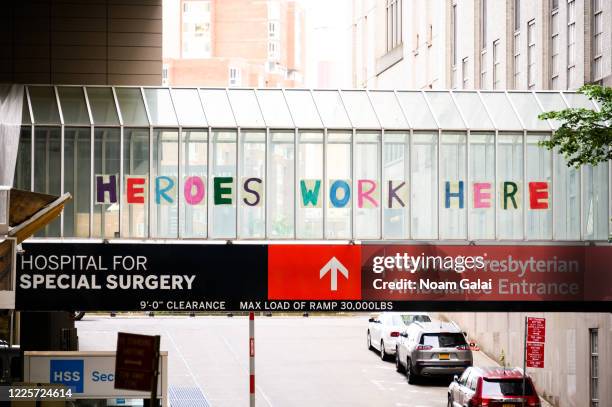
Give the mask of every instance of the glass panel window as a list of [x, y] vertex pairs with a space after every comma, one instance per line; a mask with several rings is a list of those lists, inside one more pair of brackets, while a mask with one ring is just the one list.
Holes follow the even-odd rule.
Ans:
[[99, 126], [104, 125], [119, 125], [119, 122], [114, 99], [111, 88], [107, 87], [87, 87], [86, 90], [91, 110], [92, 110], [93, 121], [95, 125]]
[[351, 128], [351, 124], [346, 113], [343, 103], [338, 92], [336, 91], [321, 90], [319, 91], [313, 91], [313, 95], [317, 105], [318, 110], [326, 127], [331, 128]]
[[238, 126], [243, 127], [265, 127], [265, 126], [258, 103], [253, 90], [237, 89], [230, 89], [228, 93], [231, 104]]
[[580, 240], [580, 171], [573, 167], [567, 167], [567, 162], [562, 155], [556, 153], [555, 160], [553, 198], [553, 205], [555, 209], [555, 234], [554, 239], [567, 240]]
[[372, 129], [381, 127], [380, 125], [369, 100], [366, 92], [362, 91], [342, 91], [342, 97], [352, 124], [355, 127]]
[[63, 214], [64, 220], [64, 231], [63, 235], [66, 237], [89, 237], [90, 231], [89, 223], [90, 215], [90, 204], [91, 196], [90, 191], [91, 185], [91, 132], [90, 128], [65, 128], [64, 153], [65, 151], [64, 164], [64, 192], [68, 192], [72, 195], [72, 199], [67, 202], [64, 208]]
[[495, 146], [494, 133], [471, 133], [469, 137], [469, 143], [470, 153], [469, 164], [470, 184], [465, 186], [469, 191], [469, 202], [468, 202], [470, 213], [470, 233], [469, 240], [488, 239], [495, 239], [495, 208], [497, 204], [495, 180]]
[[438, 127], [426, 102], [422, 93], [420, 92], [400, 91], [402, 92], [397, 92], [398, 97], [405, 113], [406, 113], [408, 120], [414, 129], [437, 129]]
[[121, 192], [119, 188], [120, 162], [120, 130], [117, 128], [95, 128], [94, 133], [94, 212], [92, 237], [107, 238], [119, 238], [119, 200]]
[[592, 69], [593, 71], [592, 76], [594, 81], [602, 78], [603, 74], [603, 15], [602, 0], [592, 0], [593, 24], [592, 34], [593, 36], [592, 43], [593, 65]]
[[440, 239], [465, 239], [467, 230], [466, 225], [466, 174], [466, 135], [462, 133], [453, 134], [449, 133], [443, 133], [440, 146], [440, 188], [439, 192], [440, 196]]
[[482, 50], [480, 56], [480, 85], [481, 89], [487, 89], [489, 85], [488, 86], [487, 79], [487, 54], [486, 50]]
[[522, 92], [509, 92], [508, 96], [513, 104], [523, 123], [526, 128], [532, 130], [551, 130], [547, 120], [540, 120], [537, 116], [541, 113], [541, 109], [532, 93]]
[[522, 130], [522, 126], [505, 94], [497, 92], [482, 92], [481, 94], [483, 101], [487, 107], [497, 127], [506, 130]]
[[125, 238], [148, 238], [149, 191], [149, 182], [148, 178], [149, 170], [149, 129], [135, 129], [125, 128], [123, 140], [123, 188], [125, 193], [122, 194], [122, 209], [121, 236]]
[[197, 89], [173, 89], [172, 93], [174, 105], [178, 116], [179, 124], [183, 126], [206, 126], [207, 122], [203, 111]]
[[590, 364], [589, 368], [590, 406], [593, 407], [599, 407], [600, 398], [599, 397], [599, 352], [598, 345], [599, 343], [598, 328], [593, 328], [589, 330], [589, 340]]
[[286, 90], [285, 93], [286, 99], [294, 121], [296, 126], [300, 128], [318, 128], [323, 127], [320, 117], [310, 92], [306, 90]]
[[168, 88], [160, 89], [146, 88], [144, 91], [151, 121], [153, 125], [177, 125], [177, 120], [171, 97]]
[[282, 92], [281, 90], [271, 89], [257, 89], [256, 95], [264, 117], [265, 123], [270, 127], [290, 128], [294, 126], [289, 110]]
[[32, 154], [32, 144], [31, 127], [27, 126], [23, 126], [20, 131], [18, 152], [15, 169], [14, 183], [14, 187], [18, 189], [29, 191], [31, 190], [31, 176]]
[[240, 169], [240, 176], [238, 180], [238, 195], [240, 227], [239, 234], [239, 238], [265, 238], [266, 228], [264, 191], [265, 191], [264, 183], [271, 179], [275, 179], [274, 175], [271, 177], [265, 177], [266, 143], [266, 133], [263, 131], [242, 131], [239, 145]]
[[380, 147], [381, 133], [375, 133], [357, 132], [354, 157], [355, 165], [355, 179], [356, 217], [355, 234], [358, 239], [380, 239], [381, 199], [381, 187], [380, 183], [381, 179]]
[[270, 137], [270, 143], [268, 177], [268, 211], [267, 213], [269, 229], [269, 238], [294, 238], [295, 183], [295, 173], [294, 169], [295, 157], [294, 132], [271, 132]]
[[151, 177], [153, 181], [151, 187], [151, 231], [152, 237], [163, 238], [178, 238], [178, 192], [179, 188], [178, 177], [178, 132], [174, 130], [156, 129], [153, 132], [152, 147], [152, 168]]
[[323, 132], [300, 132], [298, 143], [298, 169], [297, 186], [298, 192], [297, 235], [297, 239], [321, 239], [323, 236], [323, 208], [325, 197], [323, 174]]
[[383, 196], [381, 203], [384, 213], [384, 239], [405, 239], [409, 238], [410, 220], [408, 215], [409, 211], [409, 181], [408, 177], [409, 171], [409, 133], [391, 132], [385, 132], [384, 138], [383, 157], [383, 184], [381, 189]]
[[503, 133], [498, 136], [498, 159], [497, 164], [498, 172], [497, 185], [499, 204], [497, 205], [498, 221], [498, 237], [502, 239], [523, 239], [523, 196], [524, 192], [523, 179], [523, 134], [519, 133], [513, 134]]
[[520, 20], [521, 12], [520, 14], [521, 5], [521, 1], [519, 0], [514, 0], [514, 5], [513, 9], [514, 13], [513, 23], [514, 27], [514, 31], [516, 32], [520, 30]]
[[209, 0], [190, 1], [183, 1], [182, 14], [182, 30], [181, 34], [182, 44], [182, 58], [209, 58], [211, 55], [211, 6]]
[[[35, 127], [34, 175], [34, 192], [38, 192], [57, 196], [61, 195], [61, 145], [60, 128], [56, 127]], [[60, 218], [58, 217], [38, 232], [36, 233], [36, 237], [60, 237]]]
[[81, 87], [59, 87], [57, 88], [61, 106], [64, 123], [70, 125], [90, 125], [90, 120], [85, 101], [83, 90]]
[[180, 191], [180, 202], [181, 208], [180, 212], [182, 228], [180, 237], [189, 238], [207, 238], [207, 208], [211, 203], [207, 169], [208, 171], [208, 130], [194, 129], [183, 129], [181, 139], [181, 169], [182, 177]]
[[520, 41], [521, 37], [519, 32], [515, 32], [514, 36], [513, 47], [513, 89], [520, 89], [521, 64]]
[[583, 181], [584, 185], [583, 190], [584, 195], [583, 199], [584, 235], [584, 240], [604, 240], [608, 239], [608, 224], [609, 204], [608, 163], [604, 163], [595, 167], [589, 166], [583, 166]]
[[[554, 92], [536, 92], [536, 96], [538, 100], [542, 106], [544, 112], [553, 111], [557, 111], [562, 110], [568, 108], [563, 99], [560, 93]], [[554, 130], [560, 127], [561, 123], [560, 121], [553, 119], [548, 119]]]
[[212, 150], [211, 175], [212, 179], [209, 182], [209, 189], [211, 192], [211, 230], [210, 234], [212, 238], [222, 239], [231, 239], [236, 238], [236, 170], [236, 132], [215, 130], [212, 134], [211, 146]]
[[477, 93], [473, 92], [463, 92], [454, 92], [454, 97], [460, 107], [469, 127], [472, 129], [493, 129], [494, 127], [484, 106]]
[[396, 97], [394, 93], [390, 91], [370, 91], [370, 96], [374, 109], [382, 127], [386, 129], [408, 129], [409, 125], [406, 120]]
[[433, 91], [434, 92], [425, 92], [426, 96], [429, 100], [432, 111], [436, 117], [440, 126], [443, 128], [462, 129], [466, 127], [453, 100], [450, 93]]
[[527, 184], [525, 188], [526, 197], [525, 202], [527, 214], [527, 239], [552, 239], [551, 184], [552, 158], [551, 151], [538, 146], [539, 142], [548, 138], [544, 135], [532, 134], [527, 134], [526, 159], [526, 178]]
[[350, 132], [329, 132], [328, 135], [326, 155], [326, 165], [327, 175], [325, 196], [328, 198], [325, 203], [327, 212], [326, 221], [326, 234], [325, 238], [334, 239], [350, 239], [352, 236], [351, 222], [352, 194], [352, 149], [351, 140], [352, 136]]
[[124, 125], [131, 126], [147, 126], [149, 125], [143, 100], [141, 90], [138, 88], [129, 88], [117, 87], [115, 90]]
[[437, 164], [437, 133], [413, 133], [413, 149], [411, 157], [412, 163], [412, 184], [411, 195], [412, 215], [411, 227], [413, 239], [437, 239], [438, 215], [438, 200], [437, 187], [438, 183]]
[[226, 127], [235, 127], [236, 124], [232, 110], [225, 90], [221, 89], [201, 89], [200, 92], [207, 120], [208, 120], [209, 126]]
[[60, 124], [60, 119], [55, 93], [52, 87], [44, 86], [29, 86], [28, 89], [30, 96], [34, 118], [34, 121], [38, 124]]

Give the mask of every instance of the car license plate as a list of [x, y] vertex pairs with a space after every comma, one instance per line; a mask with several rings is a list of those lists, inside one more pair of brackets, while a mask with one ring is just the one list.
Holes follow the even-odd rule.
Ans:
[[501, 406], [504, 407], [514, 407], [517, 405], [513, 403], [505, 403]]
[[450, 358], [450, 354], [448, 353], [440, 353], [439, 356], [439, 360], [449, 360]]

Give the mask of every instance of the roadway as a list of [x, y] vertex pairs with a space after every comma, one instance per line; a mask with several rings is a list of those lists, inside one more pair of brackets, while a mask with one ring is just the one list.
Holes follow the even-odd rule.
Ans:
[[[430, 380], [410, 386], [403, 375], [396, 372], [394, 362], [382, 362], [377, 353], [366, 349], [366, 337], [367, 315], [348, 317], [256, 317], [255, 339], [256, 371], [256, 402], [258, 406], [346, 406], [445, 407], [448, 381]], [[114, 350], [116, 345], [116, 332], [125, 332], [162, 335], [161, 348], [169, 352], [169, 377], [170, 399], [174, 407], [195, 406], [231, 407], [248, 405], [248, 321], [247, 317], [201, 316], [191, 318], [184, 316], [166, 317], [120, 316], [113, 318], [88, 313], [83, 321], [77, 322], [80, 350]], [[475, 365], [494, 363], [480, 352], [475, 352]]]

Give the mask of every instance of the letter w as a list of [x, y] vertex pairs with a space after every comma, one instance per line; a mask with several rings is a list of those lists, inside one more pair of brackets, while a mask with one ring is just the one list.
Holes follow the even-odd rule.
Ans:
[[307, 206], [315, 207], [319, 207], [318, 199], [320, 191], [321, 180], [301, 180], [300, 183], [302, 199], [302, 207], [309, 207]]

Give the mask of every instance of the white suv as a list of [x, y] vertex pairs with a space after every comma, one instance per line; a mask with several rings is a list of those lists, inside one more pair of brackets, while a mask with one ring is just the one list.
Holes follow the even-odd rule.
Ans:
[[407, 326], [414, 322], [430, 322], [431, 318], [427, 313], [419, 312], [406, 313], [392, 312], [384, 312], [373, 318], [369, 319], [367, 334], [367, 345], [369, 349], [375, 349], [380, 351], [381, 359], [386, 360], [387, 356], [395, 354], [396, 346], [396, 342], [402, 332], [406, 330]]

